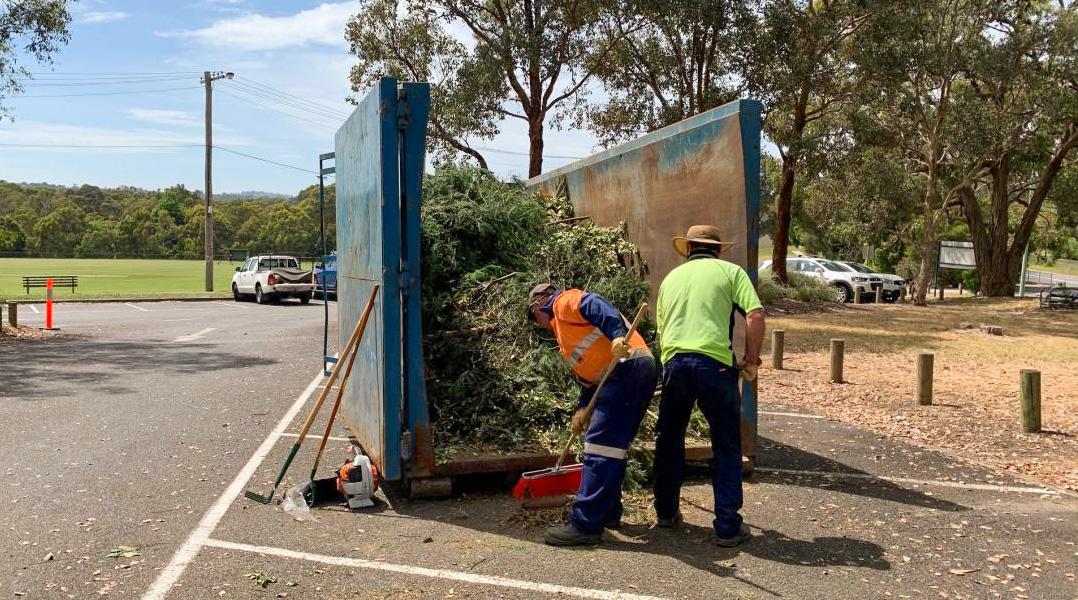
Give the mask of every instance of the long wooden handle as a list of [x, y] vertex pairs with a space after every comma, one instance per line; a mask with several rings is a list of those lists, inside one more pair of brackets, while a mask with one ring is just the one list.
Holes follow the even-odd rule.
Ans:
[[[355, 351], [362, 333], [360, 327], [361, 323], [358, 323], [345, 347], [338, 357], [338, 362], [334, 364], [333, 368], [326, 382], [325, 386], [319, 395], [298, 436], [296, 445], [298, 446], [304, 440], [325, 400], [332, 388], [333, 384], [341, 370], [342, 363]], [[372, 293], [372, 297], [377, 292], [379, 285], [375, 284]]]
[[358, 335], [356, 348], [349, 357], [347, 365], [340, 385], [322, 438], [319, 446], [311, 473], [311, 479], [313, 479], [318, 467], [334, 422], [342, 401], [344, 391], [349, 379], [355, 359], [358, 354], [358, 344], [361, 340], [374, 305], [379, 287], [375, 285], [357, 326]]
[[[590, 421], [590, 417], [595, 408], [600, 392], [611, 374], [615, 369], [618, 363], [617, 359], [613, 359], [605, 370], [602, 377], [585, 410], [587, 415], [586, 421]], [[648, 305], [645, 301], [638, 310], [631, 324], [625, 337], [628, 342], [634, 333], [647, 310]], [[571, 434], [555, 466], [555, 470], [559, 469], [567, 458], [575, 440], [575, 435]]]

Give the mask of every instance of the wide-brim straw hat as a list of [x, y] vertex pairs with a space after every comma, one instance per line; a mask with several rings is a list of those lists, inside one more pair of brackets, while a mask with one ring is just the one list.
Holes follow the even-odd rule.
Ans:
[[674, 236], [673, 241], [674, 248], [681, 256], [688, 256], [689, 252], [689, 244], [709, 245], [717, 248], [720, 253], [732, 246], [733, 242], [725, 242], [721, 240], [720, 232], [717, 227], [706, 225], [695, 225], [690, 227], [684, 236]]

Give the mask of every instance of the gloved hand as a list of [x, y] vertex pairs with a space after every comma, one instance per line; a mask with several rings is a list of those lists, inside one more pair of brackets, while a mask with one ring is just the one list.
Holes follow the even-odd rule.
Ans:
[[583, 432], [587, 427], [590, 420], [590, 415], [586, 408], [579, 408], [572, 417], [571, 422], [571, 430], [574, 436]]
[[738, 363], [738, 367], [741, 377], [748, 381], [753, 381], [756, 379], [759, 365], [763, 362], [759, 358], [755, 361], [749, 361], [743, 360]]
[[611, 352], [615, 360], [620, 360], [628, 356], [630, 349], [629, 345], [624, 336], [620, 336], [613, 339], [611, 343]]

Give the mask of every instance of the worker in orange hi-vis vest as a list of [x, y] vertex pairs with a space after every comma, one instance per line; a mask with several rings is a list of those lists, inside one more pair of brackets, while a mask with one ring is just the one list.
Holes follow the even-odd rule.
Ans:
[[576, 289], [561, 291], [549, 283], [535, 286], [530, 295], [529, 315], [540, 325], [553, 330], [560, 352], [582, 385], [582, 391], [572, 423], [574, 435], [583, 431], [587, 417], [585, 409], [606, 369], [614, 364], [613, 370], [599, 393], [585, 436], [582, 480], [567, 523], [546, 531], [545, 542], [556, 547], [599, 544], [604, 528], [619, 528], [622, 514], [621, 491], [626, 469], [628, 449], [638, 429], [656, 387], [657, 371], [654, 359], [642, 337], [637, 333], [626, 339], [629, 323], [616, 307], [600, 295]]

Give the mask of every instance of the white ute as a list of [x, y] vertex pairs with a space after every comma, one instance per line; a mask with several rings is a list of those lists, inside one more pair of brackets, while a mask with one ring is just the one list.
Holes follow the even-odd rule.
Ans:
[[309, 303], [315, 289], [312, 272], [301, 269], [298, 261], [295, 257], [274, 255], [275, 256], [258, 256], [248, 259], [243, 266], [237, 268], [232, 279], [232, 291], [236, 302], [241, 301], [248, 296], [253, 296], [257, 303], [264, 304], [288, 297], [298, 298], [303, 305]]

